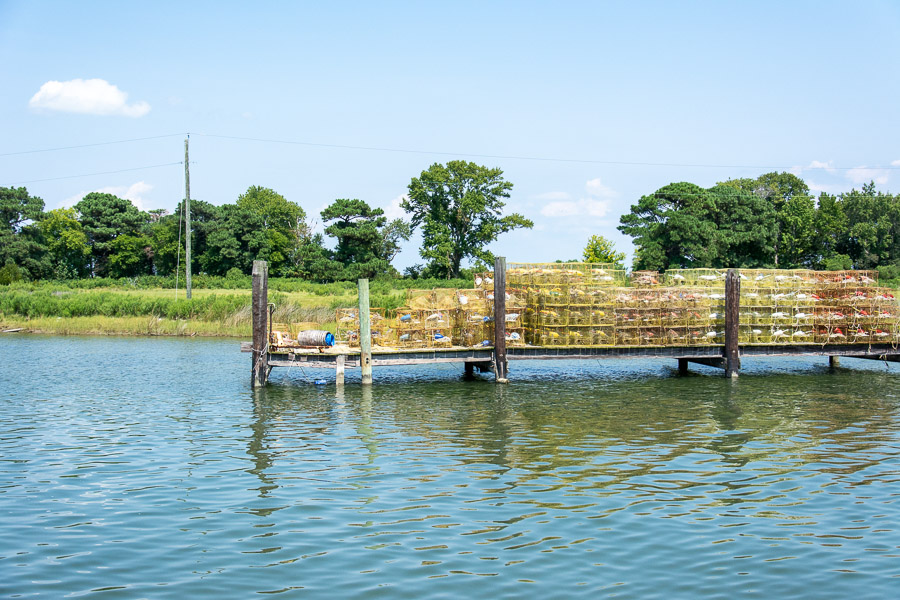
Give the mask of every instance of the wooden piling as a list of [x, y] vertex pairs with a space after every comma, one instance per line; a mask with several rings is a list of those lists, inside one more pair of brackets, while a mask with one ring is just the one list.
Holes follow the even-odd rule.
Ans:
[[735, 269], [728, 269], [725, 284], [725, 346], [723, 350], [725, 361], [725, 371], [726, 377], [737, 378], [740, 370], [739, 339], [740, 280], [738, 273]]
[[503, 256], [495, 258], [494, 279], [494, 356], [496, 379], [498, 383], [508, 383], [508, 366], [506, 344], [506, 260]]
[[343, 385], [345, 382], [345, 355], [342, 354], [337, 356], [335, 361], [336, 383], [338, 385]]
[[829, 357], [829, 367], [833, 369], [834, 368], [836, 368], [840, 366], [840, 360], [839, 356], [832, 355], [830, 356]]
[[360, 350], [361, 382], [364, 385], [372, 385], [372, 380], [371, 324], [370, 319], [369, 292], [369, 284], [368, 279], [358, 279], [359, 320], [360, 324], [359, 334]]
[[269, 344], [267, 323], [268, 311], [267, 282], [268, 273], [266, 261], [254, 261], [252, 269], [252, 298], [251, 302], [253, 339], [252, 344], [252, 363], [251, 378], [253, 387], [262, 387], [266, 385], [269, 370], [268, 361], [268, 348]]

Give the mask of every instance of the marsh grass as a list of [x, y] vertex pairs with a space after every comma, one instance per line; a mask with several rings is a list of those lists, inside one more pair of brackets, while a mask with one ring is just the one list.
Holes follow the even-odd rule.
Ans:
[[232, 325], [227, 323], [196, 320], [175, 320], [149, 316], [118, 317], [100, 316], [76, 317], [36, 317], [32, 318], [4, 315], [0, 315], [0, 330], [21, 328], [29, 332], [63, 335], [124, 335], [147, 336], [204, 336], [249, 338], [252, 334], [250, 322]]
[[[191, 300], [185, 299], [182, 292], [176, 300], [172, 290], [158, 289], [50, 289], [46, 287], [29, 288], [16, 286], [0, 289], [0, 329], [22, 328], [28, 331], [68, 335], [138, 335], [247, 337], [252, 336], [250, 290], [195, 290]], [[318, 323], [321, 328], [335, 332], [334, 309], [354, 306], [358, 300], [354, 289], [352, 294], [343, 293], [329, 297], [303, 292], [270, 292], [269, 299], [275, 306], [273, 321], [281, 323]], [[404, 290], [380, 297], [382, 302], [399, 305], [404, 297]]]

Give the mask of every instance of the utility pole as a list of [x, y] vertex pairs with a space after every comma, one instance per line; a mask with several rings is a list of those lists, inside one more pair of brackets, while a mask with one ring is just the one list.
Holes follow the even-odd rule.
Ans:
[[186, 264], [186, 298], [191, 300], [191, 223], [190, 200], [189, 150], [189, 133], [185, 140], [185, 156], [184, 160], [185, 174], [185, 203], [184, 207], [185, 213], [185, 242]]

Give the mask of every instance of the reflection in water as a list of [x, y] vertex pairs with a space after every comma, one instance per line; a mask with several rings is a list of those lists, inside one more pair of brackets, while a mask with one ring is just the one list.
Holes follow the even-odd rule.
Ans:
[[[72, 374], [83, 361], [74, 357], [94, 351], [86, 373], [48, 381], [38, 389], [21, 384], [15, 371], [2, 372], [16, 391], [0, 397], [0, 507], [8, 517], [0, 523], [0, 595], [91, 595], [103, 587], [119, 587], [125, 597], [155, 597], [161, 589], [191, 597], [245, 597], [268, 592], [320, 597], [555, 596], [697, 597], [729, 595], [891, 597], [900, 571], [896, 484], [900, 437], [897, 368], [829, 371], [806, 363], [775, 362], [764, 377], [745, 372], [737, 383], [709, 376], [676, 377], [675, 370], [642, 361], [516, 366], [512, 385], [499, 387], [487, 380], [457, 381], [444, 370], [390, 369], [376, 372], [376, 385], [312, 386], [285, 373], [264, 390], [247, 390], [245, 356], [235, 353], [233, 365], [222, 367], [223, 345], [151, 341], [137, 345], [89, 341], [73, 351], [54, 340], [8, 349], [40, 369], [71, 356]], [[132, 363], [154, 359], [164, 374], [124, 384], [89, 368]], [[165, 358], [188, 348], [195, 372], [178, 375], [185, 362]]]

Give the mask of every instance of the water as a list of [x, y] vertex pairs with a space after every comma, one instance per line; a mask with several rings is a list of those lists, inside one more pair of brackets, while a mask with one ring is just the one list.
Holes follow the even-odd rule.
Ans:
[[344, 389], [307, 383], [328, 371], [275, 370], [270, 388], [256, 394], [248, 388], [250, 358], [232, 341], [6, 336], [0, 344], [0, 597], [247, 598], [261, 594], [303, 598], [610, 597], [641, 598], [894, 598], [900, 589], [900, 367], [845, 359], [848, 368], [829, 373], [825, 359], [748, 361], [739, 381], [731, 382], [700, 366], [698, 376], [676, 377], [674, 363], [635, 361], [512, 363], [512, 385], [460, 381], [461, 366], [375, 369], [376, 386], [363, 390], [352, 377]]

